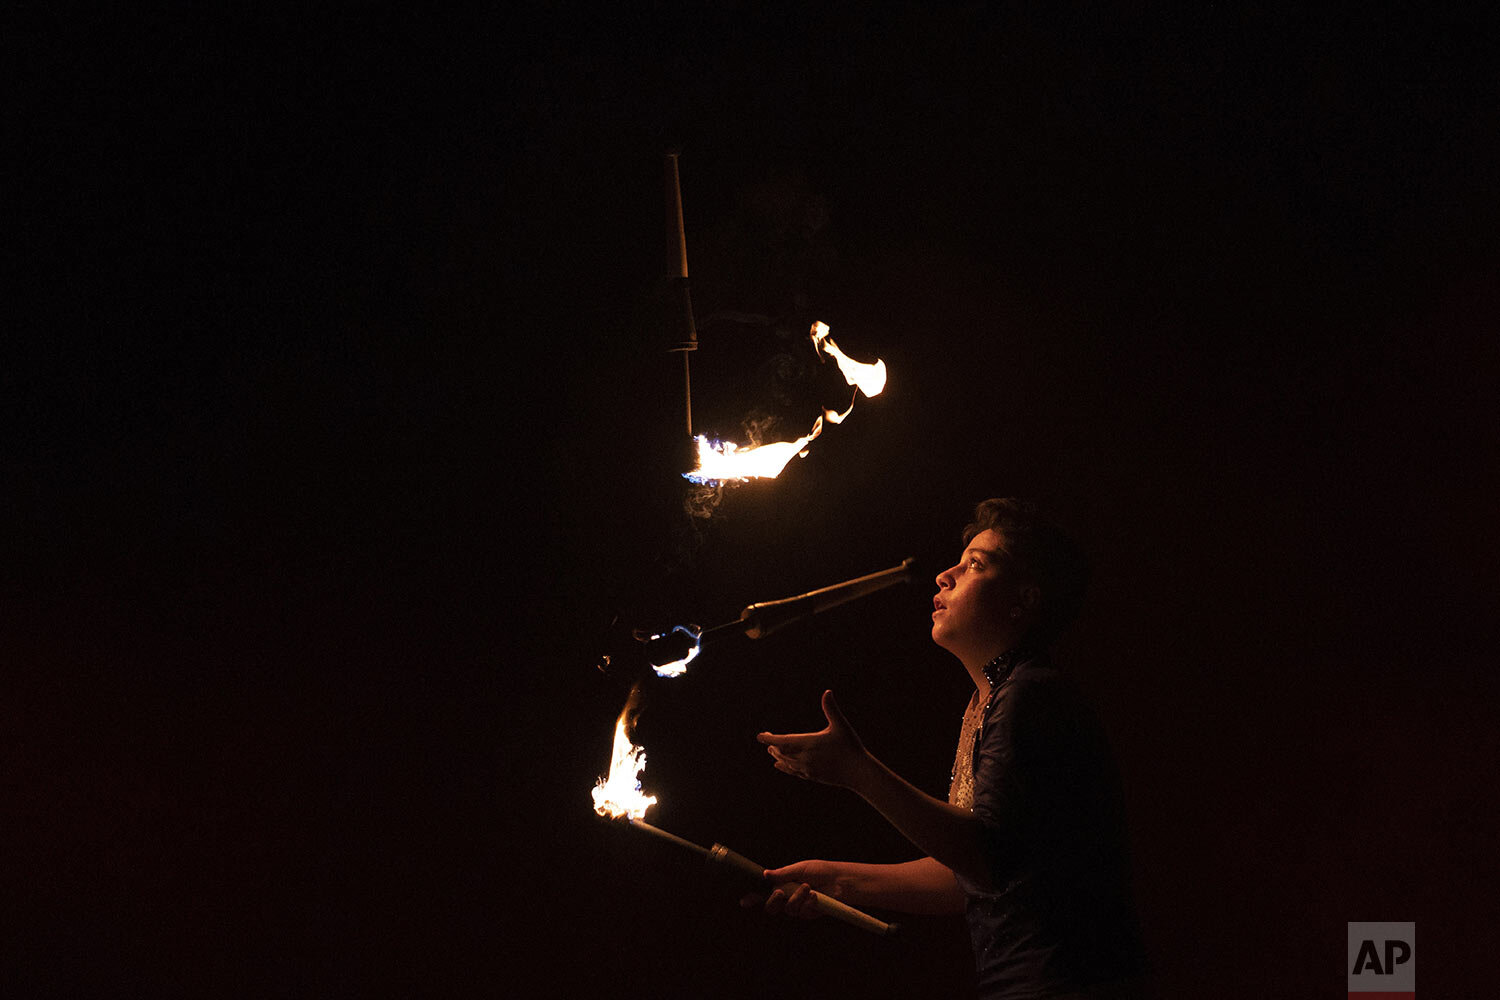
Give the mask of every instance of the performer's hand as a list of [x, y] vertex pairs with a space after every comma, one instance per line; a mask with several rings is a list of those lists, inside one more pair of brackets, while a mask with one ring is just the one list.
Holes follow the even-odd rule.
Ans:
[[821, 915], [816, 904], [816, 892], [838, 899], [842, 891], [838, 864], [819, 860], [810, 860], [767, 871], [766, 878], [775, 887], [768, 893], [748, 893], [740, 901], [741, 907], [750, 908], [763, 904], [766, 913], [805, 919], [814, 919]]
[[828, 725], [821, 732], [800, 734], [774, 734], [763, 732], [757, 735], [757, 740], [766, 746], [778, 770], [801, 778], [843, 787], [852, 787], [861, 765], [867, 756], [864, 746], [836, 704], [832, 691], [824, 691], [821, 704]]

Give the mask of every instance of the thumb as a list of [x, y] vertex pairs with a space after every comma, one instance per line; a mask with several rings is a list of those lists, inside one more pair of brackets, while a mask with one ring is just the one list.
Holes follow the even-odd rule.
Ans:
[[843, 713], [837, 704], [832, 690], [825, 690], [821, 701], [822, 709], [830, 729], [837, 730], [848, 730], [848, 723]]

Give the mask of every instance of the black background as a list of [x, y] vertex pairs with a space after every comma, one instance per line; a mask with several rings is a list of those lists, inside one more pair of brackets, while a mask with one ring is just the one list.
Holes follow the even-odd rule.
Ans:
[[[1163, 996], [1336, 993], [1347, 920], [1416, 920], [1422, 933], [1422, 981], [1456, 997], [1479, 974], [1496, 913], [1492, 619], [1497, 120], [1489, 24], [1436, 8], [1283, 14], [1215, 4], [1188, 12], [838, 5], [780, 11], [729, 2], [693, 14], [525, 3], [470, 19], [407, 11], [55, 17], [34, 6], [8, 12], [7, 195], [3, 472], [3, 977], [16, 995], [311, 995], [964, 996], [969, 964], [961, 922], [915, 919], [893, 943], [836, 925], [769, 922], [671, 848], [594, 817], [589, 801], [626, 688], [593, 668], [612, 629], [728, 621], [741, 607], [919, 558], [921, 578], [769, 638], [711, 649], [683, 680], [649, 685], [639, 729], [659, 826], [775, 865], [810, 856], [902, 861], [909, 848], [854, 796], [776, 775], [752, 734], [818, 727], [817, 694], [832, 686], [872, 750], [926, 789], [944, 790], [967, 678], [925, 635], [931, 584], [974, 501], [1008, 493], [1048, 498], [1095, 555], [1096, 587], [1062, 658], [1105, 716], [1127, 782], [1140, 909]], [[773, 480], [725, 490], [702, 518], [684, 514], [680, 377], [666, 314], [663, 151], [678, 147], [700, 348], [693, 360], [698, 429], [794, 437], [841, 396], [802, 338], [821, 319], [850, 355], [886, 360], [891, 382]]]

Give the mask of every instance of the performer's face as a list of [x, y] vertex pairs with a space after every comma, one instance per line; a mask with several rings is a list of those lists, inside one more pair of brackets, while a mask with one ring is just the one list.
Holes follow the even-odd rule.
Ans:
[[1010, 560], [1003, 551], [1001, 536], [991, 528], [976, 535], [964, 550], [958, 563], [940, 573], [936, 579], [938, 591], [934, 598], [931, 635], [934, 641], [961, 659], [987, 658], [1004, 651], [1003, 646], [1010, 638], [1011, 611], [1021, 599], [1022, 581], [1016, 578]]

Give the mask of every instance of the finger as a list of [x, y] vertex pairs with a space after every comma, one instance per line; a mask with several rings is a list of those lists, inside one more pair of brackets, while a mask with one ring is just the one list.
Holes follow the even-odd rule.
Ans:
[[764, 906], [765, 912], [772, 915], [779, 915], [784, 911], [787, 900], [787, 894], [781, 887], [772, 890], [766, 898]]
[[847, 721], [836, 701], [832, 690], [825, 690], [822, 696], [821, 705], [830, 729], [843, 729], [848, 727]]
[[783, 762], [796, 767], [802, 767], [804, 764], [804, 757], [799, 753], [786, 753], [774, 747], [768, 747], [768, 752], [775, 760]]
[[805, 776], [806, 766], [800, 758], [780, 754], [771, 747], [771, 755], [773, 759], [775, 768], [789, 774]]
[[766, 745], [773, 745], [791, 749], [801, 749], [812, 738], [818, 735], [814, 733], [790, 734], [778, 734], [762, 733], [757, 735], [757, 741]]
[[804, 883], [797, 885], [787, 898], [784, 910], [790, 916], [806, 919], [816, 915], [815, 905], [813, 901], [813, 891], [808, 884]]

